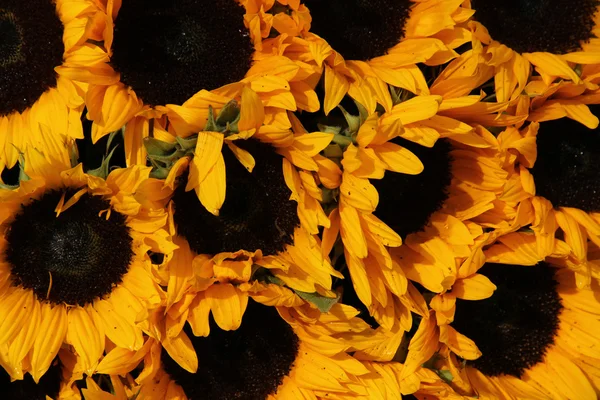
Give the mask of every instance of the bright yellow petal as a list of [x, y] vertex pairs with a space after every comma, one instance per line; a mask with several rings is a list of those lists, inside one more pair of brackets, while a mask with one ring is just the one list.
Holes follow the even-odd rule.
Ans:
[[403, 147], [390, 142], [389, 142], [373, 148], [378, 156], [386, 165], [388, 170], [399, 173], [403, 173], [412, 175], [416, 175], [422, 172], [424, 168], [422, 163], [417, 156], [407, 149]]
[[[67, 320], [68, 329], [67, 332], [67, 340], [74, 348], [81, 359], [83, 369], [89, 374], [93, 373], [104, 350], [104, 334], [100, 328], [84, 308], [76, 307], [69, 310]], [[89, 308], [90, 312], [95, 312], [90, 306]]]
[[346, 77], [327, 65], [325, 65], [325, 77], [324, 81], [325, 87], [325, 97], [323, 107], [324, 115], [328, 115], [330, 111], [338, 105], [349, 89], [350, 85]]
[[206, 298], [210, 305], [211, 311], [216, 323], [221, 329], [229, 331], [238, 329], [241, 324], [243, 315], [247, 306], [248, 298], [247, 294], [241, 292], [236, 288], [229, 284], [215, 284], [206, 290], [205, 294]]
[[255, 160], [253, 156], [248, 152], [233, 144], [233, 142], [228, 142], [228, 147], [233, 153], [236, 157], [239, 162], [251, 173], [255, 165]]
[[457, 297], [464, 300], [482, 300], [491, 297], [496, 288], [496, 287], [486, 276], [479, 274], [475, 274], [471, 276], [463, 279], [457, 280], [452, 288], [452, 293]]
[[447, 344], [452, 351], [461, 357], [467, 360], [475, 360], [483, 354], [481, 352], [473, 341], [455, 330], [454, 328], [448, 325], [440, 326], [440, 341]]
[[186, 191], [196, 187], [204, 181], [210, 172], [215, 166], [222, 155], [221, 154], [224, 137], [223, 133], [215, 132], [201, 132], [198, 136], [198, 140], [195, 148], [193, 163], [190, 169], [190, 176], [186, 187]]
[[238, 123], [238, 127], [240, 131], [245, 131], [254, 128], [258, 129], [263, 123], [265, 116], [264, 107], [257, 93], [245, 86], [242, 91], [240, 110], [240, 119]]
[[199, 199], [203, 206], [210, 212], [215, 215], [219, 215], [219, 211], [225, 200], [226, 188], [226, 172], [224, 159], [222, 154], [219, 152], [217, 161], [204, 180], [196, 190]]
[[182, 368], [191, 373], [196, 373], [198, 366], [198, 359], [196, 353], [190, 340], [183, 330], [181, 331], [178, 336], [173, 338], [165, 337], [162, 343], [164, 348], [172, 359], [176, 361]]
[[45, 374], [59, 350], [67, 332], [67, 314], [65, 306], [56, 306], [54, 307], [47, 303], [42, 303], [42, 315], [39, 327], [39, 332], [52, 332], [52, 334], [38, 334], [35, 340], [31, 357], [31, 374], [36, 383]]

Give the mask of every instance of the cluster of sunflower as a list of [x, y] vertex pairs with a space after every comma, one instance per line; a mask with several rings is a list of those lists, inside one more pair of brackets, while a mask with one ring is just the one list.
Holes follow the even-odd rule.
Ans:
[[600, 131], [600, 1], [592, 0], [491, 1], [473, 0], [0, 0], [0, 397], [12, 400], [238, 399], [242, 400], [393, 399], [597, 399], [600, 395]]

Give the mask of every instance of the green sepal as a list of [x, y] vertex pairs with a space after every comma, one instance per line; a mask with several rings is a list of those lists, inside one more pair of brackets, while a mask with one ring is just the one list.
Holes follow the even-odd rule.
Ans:
[[204, 128], [205, 131], [220, 131], [214, 117], [214, 110], [213, 108], [210, 104], [209, 107], [207, 121]]
[[26, 181], [30, 180], [30, 178], [25, 172], [25, 162], [24, 155], [23, 153], [19, 153], [18, 161], [19, 167], [19, 184], [15, 185], [9, 185], [4, 183], [0, 183], [0, 189], [14, 190], [18, 188], [19, 188], [21, 180], [22, 181]]
[[452, 373], [448, 370], [435, 370], [435, 371], [440, 378], [445, 382], [449, 384], [453, 381], [453, 377]]
[[0, 183], [0, 189], [13, 190], [14, 190], [19, 188], [19, 185], [10, 185], [2, 183]]
[[143, 142], [144, 146], [150, 158], [153, 158], [157, 156], [161, 156], [162, 157], [174, 154], [177, 149], [177, 143], [170, 143], [162, 141], [152, 137], [144, 137]]
[[170, 168], [166, 168], [158, 166], [157, 165], [153, 163], [153, 168], [150, 174], [151, 179], [152, 178], [159, 179], [165, 179], [167, 178], [170, 171]]
[[356, 101], [354, 101], [357, 108], [359, 112], [360, 124], [361, 125], [366, 121], [369, 115], [369, 114], [366, 108], [360, 103]]
[[227, 123], [224, 132], [225, 136], [228, 136], [232, 134], [239, 133], [239, 129], [238, 125], [240, 118], [241, 114], [237, 114], [239, 115], [232, 121]]
[[25, 161], [24, 154], [20, 152], [19, 157], [19, 182], [23, 181], [27, 181], [31, 178], [26, 174], [25, 169]]
[[330, 144], [324, 149], [324, 153], [325, 157], [332, 159], [333, 158], [338, 159], [342, 159], [343, 157], [343, 150], [336, 144]]
[[180, 145], [181, 149], [185, 151], [187, 153], [190, 149], [192, 152], [195, 150], [198, 138], [198, 135], [193, 135], [186, 138], [182, 138], [178, 136], [176, 136], [176, 140], [179, 145]]
[[408, 100], [413, 97], [414, 97], [414, 94], [404, 89], [396, 87], [389, 85], [389, 89], [392, 100], [392, 102], [394, 106]]
[[323, 204], [336, 203], [339, 197], [339, 188], [330, 189], [325, 187], [321, 188], [322, 194], [322, 199], [321, 203]]
[[286, 287], [291, 290], [301, 298], [315, 305], [322, 312], [328, 312], [334, 304], [335, 304], [340, 300], [340, 296], [338, 295], [334, 298], [325, 297], [317, 292], [312, 293], [296, 290], [285, 285], [283, 281], [275, 276], [266, 268], [257, 266], [255, 270], [253, 265], [252, 279], [255, 279], [261, 282], [273, 284], [283, 287]]
[[86, 173], [93, 176], [99, 177], [103, 179], [107, 178], [110, 172], [110, 168], [109, 167], [110, 163], [110, 159], [111, 159], [115, 151], [118, 147], [118, 145], [114, 147], [106, 157], [103, 157], [101, 165], [97, 169], [88, 170]]
[[166, 165], [171, 166], [179, 159], [186, 155], [186, 152], [185, 152], [181, 150], [176, 150], [176, 151], [168, 155], [160, 156], [162, 155], [157, 155], [149, 156], [150, 159], [156, 162], [160, 162]]
[[329, 312], [332, 307], [340, 300], [339, 294], [334, 298], [325, 297], [317, 292], [312, 293], [304, 292], [292, 289], [300, 298], [313, 304], [323, 313]]
[[[353, 134], [354, 133], [358, 132], [359, 129], [361, 125], [364, 121], [361, 121], [361, 117], [360, 115], [356, 116], [349, 113], [348, 113], [342, 105], [341, 105], [336, 106], [340, 109], [348, 125], [347, 131]], [[355, 104], [359, 105], [359, 103]]]
[[239, 121], [240, 111], [239, 103], [235, 100], [231, 100], [225, 105], [219, 114], [216, 120], [216, 125], [223, 127], [227, 126], [227, 123], [231, 123], [237, 119]]
[[341, 149], [345, 150], [349, 145], [354, 143], [353, 139], [351, 137], [345, 136], [341, 134], [334, 134], [332, 141], [334, 143], [338, 145]]
[[320, 132], [327, 133], [340, 134], [342, 131], [342, 127], [338, 126], [332, 126], [321, 124], [317, 124], [317, 126]]
[[107, 153], [109, 149], [110, 149], [112, 141], [113, 141], [117, 134], [119, 134], [119, 133], [124, 137], [125, 126], [123, 126], [123, 127], [116, 131], [114, 131], [110, 133], [107, 141], [106, 149]]
[[69, 152], [70, 164], [72, 168], [77, 166], [79, 163], [79, 152], [77, 147], [76, 142], [73, 142], [69, 150]]

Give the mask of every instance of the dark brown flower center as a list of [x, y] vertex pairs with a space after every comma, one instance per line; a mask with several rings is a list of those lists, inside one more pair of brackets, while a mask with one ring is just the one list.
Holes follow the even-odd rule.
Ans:
[[553, 343], [558, 330], [560, 313], [562, 309], [561, 301], [556, 289], [557, 284], [554, 278], [554, 268], [543, 262], [535, 266], [508, 265], [487, 263], [478, 272], [488, 277], [498, 288], [490, 298], [476, 301], [457, 300], [455, 318], [452, 325], [461, 333], [474, 340], [483, 354], [479, 359], [468, 362], [487, 376], [510, 375], [520, 378], [526, 370], [542, 361], [547, 350]]
[[407, 0], [306, 0], [305, 3], [310, 10], [312, 19], [311, 32], [315, 33], [323, 38], [337, 51], [345, 58], [351, 60], [368, 60], [386, 54], [389, 49], [397, 44], [404, 36], [404, 26], [410, 15], [410, 8], [414, 2]]
[[56, 86], [56, 73], [53, 68], [61, 65], [63, 60], [64, 47], [62, 39], [63, 31], [63, 26], [57, 14], [54, 2], [47, 0], [33, 0], [29, 1], [13, 0], [4, 0], [0, 5], [0, 116], [7, 115], [16, 112], [22, 112], [33, 105], [45, 91]]
[[386, 171], [385, 176], [381, 180], [374, 179], [370, 180], [379, 193], [379, 203], [374, 214], [404, 238], [409, 234], [420, 231], [425, 227], [433, 213], [441, 208], [448, 196], [447, 191], [452, 179], [451, 169], [450, 142], [440, 139], [431, 149], [400, 138], [396, 138], [391, 141], [406, 148], [412, 152], [420, 159], [424, 166], [424, 171], [417, 175], [410, 175]]
[[210, 333], [208, 337], [194, 337], [187, 326], [186, 331], [191, 339], [199, 360], [199, 366], [195, 375], [184, 370], [163, 351], [162, 359], [165, 370], [184, 390], [188, 398], [197, 399], [265, 400], [267, 396], [276, 392], [284, 377], [289, 374], [297, 355], [299, 344], [298, 338], [289, 324], [282, 319], [275, 308], [265, 306], [250, 300], [240, 328], [234, 331], [222, 331], [211, 318], [210, 325]]
[[567, 0], [472, 0], [472, 6], [476, 11], [474, 18], [485, 26], [493, 39], [520, 53], [530, 52], [548, 52], [556, 54], [563, 54], [581, 49], [581, 45], [596, 36], [591, 32], [595, 25], [594, 16], [600, 3], [598, 0], [579, 0], [575, 2]]
[[[14, 284], [33, 290], [39, 299], [46, 299], [55, 304], [85, 305], [110, 293], [115, 285], [121, 282], [122, 276], [127, 272], [133, 255], [131, 238], [125, 216], [113, 210], [107, 220], [105, 211], [110, 209], [110, 203], [99, 196], [83, 195], [78, 202], [57, 216], [54, 210], [64, 191], [53, 190], [46, 193], [40, 198], [23, 207], [10, 224], [6, 236], [7, 246], [5, 254], [6, 261], [11, 265], [11, 275]], [[68, 188], [66, 199], [75, 191]]]
[[250, 67], [253, 51], [253, 45], [247, 29], [244, 25], [244, 8], [233, 0], [182, 0], [170, 2], [159, 0], [130, 0], [124, 1], [115, 22], [112, 64], [121, 75], [121, 81], [133, 88], [138, 96], [149, 105], [182, 104], [201, 89], [211, 90], [242, 79]]
[[282, 169], [282, 156], [276, 153], [272, 146], [252, 139], [236, 141], [236, 145], [250, 152], [256, 161], [256, 165], [251, 173], [238, 161], [228, 147], [222, 148], [226, 166], [226, 177], [227, 187], [225, 201], [218, 216], [214, 216], [201, 205], [194, 190], [185, 193], [185, 183], [180, 184], [173, 197], [175, 208], [174, 218], [179, 233], [187, 239], [192, 249], [198, 253], [216, 254], [222, 252], [234, 252], [240, 250], [254, 251], [261, 248], [263, 255], [276, 254], [284, 250], [287, 245], [292, 243], [294, 230], [299, 224], [297, 213], [297, 203], [290, 200], [291, 192], [284, 180]]
[[[558, 120], [542, 122], [537, 137], [537, 159], [531, 171], [536, 187], [536, 194], [550, 200], [555, 207], [572, 207], [581, 209], [588, 212], [600, 212], [600, 146], [600, 129], [591, 130], [579, 123], [567, 118], [563, 118]], [[600, 106], [595, 105], [590, 107], [596, 115], [600, 115]]]

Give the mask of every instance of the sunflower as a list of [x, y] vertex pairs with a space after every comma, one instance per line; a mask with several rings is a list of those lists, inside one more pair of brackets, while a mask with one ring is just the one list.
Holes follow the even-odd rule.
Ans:
[[[146, 320], [149, 311], [161, 304], [163, 293], [153, 279], [148, 251], [165, 252], [173, 246], [166, 231], [162, 227], [168, 222], [165, 210], [144, 210], [134, 198], [136, 190], [148, 176], [150, 168], [140, 166], [112, 171], [106, 179], [84, 173], [82, 164], [68, 170], [58, 164], [41, 166], [41, 161], [34, 160], [30, 163], [41, 168], [31, 168], [18, 187], [0, 189], [2, 234], [0, 242], [3, 256], [0, 265], [0, 308], [3, 318], [0, 324], [0, 346], [6, 354], [3, 363], [12, 378], [19, 379], [28, 371], [36, 382], [44, 375], [61, 347], [67, 344], [79, 356], [82, 371], [90, 375], [97, 366], [107, 345], [133, 350], [141, 348], [144, 344], [142, 331], [151, 329]], [[26, 154], [26, 160], [32, 160], [36, 154]]]
[[[591, 130], [574, 120], [567, 118], [538, 123], [533, 122], [528, 126], [520, 130], [511, 128], [500, 134], [499, 138], [506, 148], [510, 148], [516, 156], [505, 166], [513, 177], [519, 177], [522, 187], [515, 187], [527, 200], [531, 204], [530, 219], [531, 229], [535, 232], [538, 242], [537, 256], [544, 258], [553, 252], [558, 242], [567, 246], [571, 249], [567, 256], [552, 261], [573, 270], [579, 287], [588, 286], [593, 276], [598, 274], [597, 266], [587, 262], [587, 252], [600, 245], [600, 220], [598, 216], [600, 206], [594, 193], [600, 190], [597, 186], [599, 169], [593, 160], [597, 157], [600, 151], [600, 137], [596, 129]], [[591, 111], [597, 114], [599, 106], [593, 105]]]
[[472, 33], [474, 49], [486, 58], [486, 63], [494, 69], [495, 95], [500, 102], [516, 99], [524, 89], [530, 77], [532, 65], [547, 86], [558, 79], [571, 81], [577, 85], [583, 81], [575, 65], [594, 67], [600, 63], [600, 44], [598, 22], [600, 17], [597, 0], [582, 0], [573, 4], [566, 1], [543, 0], [533, 7], [505, 2], [491, 2], [483, 0], [472, 0], [465, 3], [465, 7], [474, 10], [473, 20], [469, 23]]
[[263, 6], [262, 1], [245, 2], [241, 5], [231, 0], [211, 0], [210, 4], [194, 0], [172, 3], [156, 0], [149, 3], [143, 0], [105, 2], [104, 50], [98, 55], [97, 62], [85, 71], [71, 71], [73, 76], [91, 83], [86, 102], [89, 119], [93, 120], [92, 135], [94, 142], [125, 125], [125, 151], [128, 165], [145, 163], [145, 150], [141, 143], [144, 137], [163, 131], [185, 137], [202, 129], [206, 122], [209, 105], [219, 111], [231, 99], [239, 99], [243, 88], [250, 88], [257, 92], [266, 107], [283, 110], [295, 110], [303, 107], [294, 97], [305, 98], [306, 88], [300, 93], [290, 83], [302, 80], [301, 67], [287, 57], [276, 55], [261, 57], [255, 49], [263, 34], [256, 35], [256, 22], [252, 17]]
[[[457, 266], [469, 262], [480, 253], [485, 240], [484, 227], [506, 232], [517, 229], [524, 222], [518, 207], [521, 199], [509, 190], [516, 182], [507, 180], [509, 174], [503, 169], [504, 159], [499, 150], [499, 143], [491, 133], [480, 126], [476, 127], [437, 114], [443, 102], [440, 96], [418, 96], [395, 104], [390, 113], [353, 116], [346, 116], [347, 122], [344, 129], [327, 126], [326, 130], [338, 130], [334, 137], [343, 169], [342, 180], [337, 193], [338, 200], [330, 214], [331, 228], [325, 229], [323, 239], [327, 251], [334, 249], [345, 258], [357, 296], [381, 326], [391, 331], [399, 331], [398, 322], [404, 331], [410, 330], [411, 320], [407, 309], [425, 316], [422, 297], [410, 281], [416, 282], [437, 294], [448, 290], [456, 280]], [[344, 250], [333, 247], [339, 231]]]
[[461, 25], [469, 19], [473, 12], [461, 6], [461, 2], [445, 0], [429, 0], [414, 2], [410, 0], [362, 1], [330, 1], [308, 0], [304, 2], [309, 9], [312, 21], [310, 32], [304, 35], [306, 53], [303, 59], [312, 60], [320, 66], [324, 65], [324, 84], [325, 94], [323, 108], [326, 115], [337, 106], [346, 94], [363, 104], [371, 114], [379, 102], [388, 112], [393, 107], [392, 100], [386, 85], [392, 85], [419, 95], [429, 95], [426, 79], [416, 64], [441, 65], [458, 56], [454, 49], [471, 40], [471, 32]]
[[[535, 235], [528, 233], [512, 233], [500, 238], [500, 242], [485, 251], [486, 262], [478, 272], [491, 280], [497, 287], [490, 297], [474, 301], [466, 300], [457, 300], [452, 324], [458, 331], [475, 341], [482, 354], [479, 358], [467, 361], [464, 367], [452, 352], [439, 360], [453, 377], [451, 385], [463, 394], [494, 398], [526, 398], [547, 399], [578, 398], [587, 399], [595, 398], [600, 394], [599, 343], [596, 333], [598, 329], [598, 296], [600, 288], [595, 280], [588, 289], [578, 290], [573, 274], [567, 270], [540, 260], [536, 255], [537, 247]], [[461, 358], [461, 353], [454, 351]]]
[[193, 369], [183, 368], [178, 356], [173, 359], [173, 351], [167, 348], [161, 353], [162, 366], [156, 362], [145, 367], [153, 371], [143, 383], [143, 391], [152, 392], [156, 399], [171, 398], [176, 394], [184, 398], [206, 397], [271, 399], [310, 398], [353, 398], [357, 396], [369, 396], [366, 388], [359, 382], [358, 377], [369, 373], [368, 369], [349, 353], [369, 345], [378, 336], [365, 322], [356, 317], [357, 311], [351, 307], [337, 303], [326, 314], [307, 304], [292, 307], [278, 306], [266, 306], [250, 299], [241, 324], [235, 331], [222, 330], [217, 323], [206, 314], [201, 317], [210, 328], [210, 333], [205, 337], [194, 337], [189, 326], [179, 328], [185, 335], [187, 344], [198, 359]]
[[93, 33], [85, 27], [90, 24], [98, 11], [93, 0], [64, 1], [39, 0], [33, 1], [6, 0], [0, 8], [0, 34], [2, 41], [0, 53], [0, 170], [15, 166], [20, 153], [30, 146], [43, 151], [49, 157], [59, 158], [68, 162], [69, 156], [65, 143], [84, 136], [80, 121], [87, 85], [72, 80], [61, 70], [66, 67], [76, 69], [85, 67], [90, 61], [89, 55], [94, 52], [95, 46], [86, 43], [87, 38], [93, 38]]
[[152, 139], [145, 141], [156, 176], [164, 176], [161, 198], [173, 221], [172, 235], [179, 234], [177, 258], [158, 273], [167, 289], [167, 310], [182, 298], [188, 289], [198, 292], [205, 291], [224, 301], [238, 304], [229, 318], [235, 326], [241, 319], [248, 294], [237, 285], [256, 281], [256, 275], [284, 284], [308, 296], [316, 293], [334, 299], [336, 294], [329, 292], [333, 276], [342, 276], [332, 268], [317, 236], [320, 226], [328, 226], [329, 222], [320, 204], [322, 193], [314, 179], [322, 161], [317, 154], [330, 143], [333, 135], [317, 132], [309, 134], [303, 131], [296, 132], [266, 123], [263, 105], [252, 90], [243, 90], [241, 106], [234, 101], [225, 106], [216, 117], [210, 112], [207, 127], [211, 129], [172, 143]]

